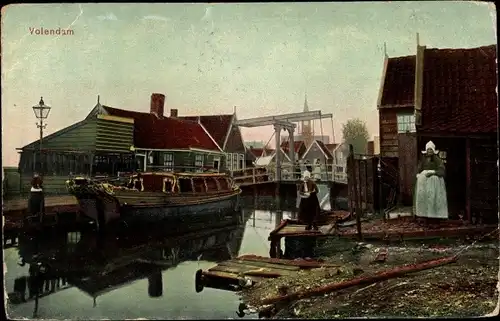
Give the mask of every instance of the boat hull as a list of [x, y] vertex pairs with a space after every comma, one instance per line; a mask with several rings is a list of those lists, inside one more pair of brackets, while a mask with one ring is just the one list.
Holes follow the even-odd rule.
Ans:
[[185, 221], [191, 219], [216, 219], [233, 213], [239, 209], [239, 190], [225, 195], [215, 196], [203, 198], [175, 197], [170, 197], [166, 199], [162, 197], [163, 201], [152, 202], [151, 199], [145, 203], [138, 201], [134, 202], [132, 197], [118, 194], [117, 196], [113, 197], [106, 195], [78, 197], [78, 201], [82, 211], [85, 215], [99, 223], [107, 224], [117, 221], [132, 221], [153, 222], [165, 220]]

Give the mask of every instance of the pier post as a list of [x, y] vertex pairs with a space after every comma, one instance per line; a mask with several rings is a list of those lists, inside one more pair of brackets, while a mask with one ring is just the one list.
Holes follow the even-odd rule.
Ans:
[[281, 181], [281, 156], [280, 147], [281, 143], [280, 138], [281, 130], [281, 126], [277, 124], [274, 125], [275, 135], [275, 140], [276, 148], [275, 146], [276, 153], [275, 160], [276, 164], [276, 168], [275, 179], [277, 182]]

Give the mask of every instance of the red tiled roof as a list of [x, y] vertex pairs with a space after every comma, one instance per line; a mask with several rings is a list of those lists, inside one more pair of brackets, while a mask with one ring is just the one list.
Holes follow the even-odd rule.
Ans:
[[199, 119], [202, 124], [206, 129], [221, 148], [223, 148], [224, 143], [229, 130], [231, 125], [233, 114], [225, 114], [223, 115], [215, 115], [193, 116], [179, 116], [180, 119], [195, 121]]
[[[304, 141], [300, 140], [298, 141], [294, 141], [294, 151], [298, 153], [301, 147], [304, 143]], [[282, 148], [284, 152], [288, 153], [289, 149], [289, 141], [285, 141], [281, 143], [281, 148]]]
[[162, 149], [184, 149], [195, 148], [220, 151], [210, 137], [197, 122], [167, 117], [161, 119], [152, 114], [119, 109], [106, 106], [102, 106], [105, 111], [113, 116], [129, 118], [134, 118], [134, 145], [139, 148]]
[[493, 133], [498, 131], [497, 118], [497, 83], [496, 44], [472, 49], [425, 49], [424, 54], [422, 112], [422, 125], [419, 130], [430, 132], [477, 133]]
[[332, 152], [333, 152], [338, 145], [339, 144], [333, 143], [329, 144], [325, 144], [325, 145], [331, 153]]
[[387, 67], [384, 82], [380, 108], [389, 107], [393, 107], [414, 106], [414, 93], [416, 57], [414, 56], [394, 57], [388, 59]]

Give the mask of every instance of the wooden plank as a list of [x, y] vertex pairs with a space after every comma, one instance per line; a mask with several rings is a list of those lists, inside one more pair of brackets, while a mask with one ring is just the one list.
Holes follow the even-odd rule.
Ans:
[[232, 260], [219, 263], [219, 265], [233, 266], [238, 265], [242, 265], [247, 266], [253, 269], [261, 267], [280, 270], [284, 270], [297, 271], [301, 268], [300, 267], [292, 266], [288, 266], [263, 262], [253, 261], [249, 261], [236, 259], [232, 259]]
[[[230, 272], [214, 271], [213, 272], [209, 270], [209, 271], [204, 273], [204, 275], [209, 276], [214, 276], [222, 278], [229, 279], [236, 281], [237, 281], [240, 279], [237, 274], [231, 273]], [[256, 282], [263, 280], [265, 278], [260, 277], [250, 276], [247, 277]]]
[[285, 275], [292, 275], [296, 271], [281, 270], [277, 271], [268, 269], [254, 267], [248, 270], [248, 267], [240, 266], [229, 266], [219, 265], [215, 267], [210, 269], [209, 271], [213, 272], [215, 271], [232, 273], [236, 274], [240, 276], [257, 276], [265, 278], [274, 278], [279, 277]]

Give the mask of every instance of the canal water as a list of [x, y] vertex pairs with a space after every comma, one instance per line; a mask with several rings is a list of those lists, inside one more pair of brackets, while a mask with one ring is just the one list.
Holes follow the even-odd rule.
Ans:
[[[292, 211], [282, 211], [260, 210], [255, 208], [243, 208], [240, 226], [233, 231], [228, 239], [220, 233], [215, 236], [206, 236], [202, 242], [186, 240], [176, 250], [178, 255], [179, 250], [188, 253], [171, 266], [166, 265], [159, 270], [156, 280], [148, 275], [137, 278], [139, 267], [125, 267], [125, 272], [113, 277], [113, 282], [106, 280], [106, 274], [98, 269], [92, 276], [82, 277], [74, 284], [69, 280], [66, 285], [52, 288], [53, 284], [47, 284], [38, 300], [29, 299], [29, 292], [25, 295], [26, 303], [20, 300], [7, 303], [7, 312], [10, 318], [73, 319], [213, 319], [239, 318], [236, 313], [240, 302], [238, 293], [210, 288], [205, 288], [199, 294], [195, 290], [195, 272], [200, 269], [206, 270], [215, 265], [217, 261], [228, 259], [227, 253], [232, 251], [231, 256], [250, 254], [269, 256], [268, 235], [283, 218], [293, 218], [296, 214]], [[75, 244], [82, 243], [79, 231], [67, 234], [67, 241], [55, 241], [64, 244], [48, 245], [36, 239], [24, 241], [27, 245], [21, 244], [4, 250], [5, 282], [5, 292], [14, 297], [15, 283], [22, 279], [26, 280], [30, 273], [29, 257], [46, 256], [52, 255], [54, 261], [67, 258], [69, 252], [76, 253], [85, 252], [86, 243], [80, 244], [78, 249]], [[82, 262], [73, 264], [75, 271], [94, 264], [92, 260], [86, 261], [82, 254]], [[171, 249], [162, 251], [157, 257], [162, 264], [169, 260], [165, 254], [175, 251]], [[155, 291], [151, 282], [160, 282]], [[25, 257], [26, 265], [20, 266], [20, 260]], [[257, 318], [257, 315], [247, 315], [242, 318]], [[129, 266], [125, 258], [122, 263], [113, 263]], [[110, 284], [108, 288], [101, 289], [103, 283]], [[105, 264], [106, 258], [94, 261]], [[191, 251], [185, 249], [197, 246], [197, 250]], [[226, 247], [214, 243], [226, 242]], [[57, 278], [58, 270], [52, 274]], [[149, 258], [154, 257], [149, 253]]]

